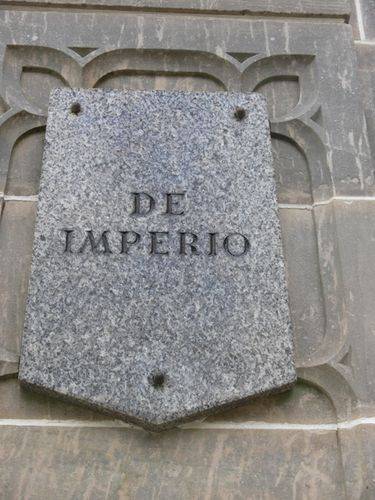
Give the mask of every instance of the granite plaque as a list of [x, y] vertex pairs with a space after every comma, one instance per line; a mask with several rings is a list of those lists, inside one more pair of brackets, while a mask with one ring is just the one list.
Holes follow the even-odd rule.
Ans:
[[258, 94], [112, 91], [58, 89], [51, 96], [44, 161], [39, 199], [33, 259], [19, 377], [23, 384], [87, 404], [149, 429], [160, 429], [209, 412], [243, 403], [257, 395], [288, 388], [295, 380], [292, 337], [273, 172], [269, 129], [265, 99]]

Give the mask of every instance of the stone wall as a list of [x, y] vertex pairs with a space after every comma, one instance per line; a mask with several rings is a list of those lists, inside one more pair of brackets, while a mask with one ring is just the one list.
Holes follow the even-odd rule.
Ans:
[[[375, 185], [372, 153], [375, 149], [375, 0], [307, 0], [168, 0], [0, 0], [0, 55], [1, 67], [0, 110], [0, 367], [0, 498], [63, 499], [74, 498], [247, 499], [370, 499], [375, 497], [375, 364], [373, 360], [375, 353], [375, 266], [373, 257], [375, 241]], [[299, 375], [298, 385], [290, 392], [261, 399], [246, 406], [161, 434], [147, 433], [91, 411], [21, 390], [16, 377], [29, 271], [49, 90], [61, 86], [97, 88], [168, 89], [207, 91], [260, 91], [268, 97], [277, 183]]]

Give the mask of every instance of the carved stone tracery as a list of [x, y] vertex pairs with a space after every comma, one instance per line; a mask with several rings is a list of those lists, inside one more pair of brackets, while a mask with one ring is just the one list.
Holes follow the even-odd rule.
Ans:
[[[10, 171], [11, 159], [18, 141], [27, 134], [38, 133], [45, 126], [49, 91], [58, 86], [93, 88], [107, 87], [130, 88], [178, 89], [204, 91], [261, 91], [268, 97], [272, 135], [275, 148], [276, 171], [280, 203], [314, 203], [327, 200], [335, 194], [330, 166], [330, 149], [324, 124], [324, 104], [321, 100], [315, 54], [277, 54], [228, 52], [221, 55], [201, 51], [122, 48], [91, 48], [67, 47], [63, 50], [44, 46], [7, 45], [3, 62], [3, 71], [5, 112], [0, 116], [0, 191], [10, 195]], [[329, 212], [310, 211], [317, 262], [306, 262], [319, 277], [320, 285], [316, 293], [316, 303], [312, 305], [324, 321], [315, 339], [310, 338], [305, 343], [302, 332], [295, 330], [298, 360], [302, 379], [321, 387], [333, 402], [340, 417], [344, 418], [350, 405], [355, 404], [351, 373], [337, 358], [348, 353], [350, 348], [341, 328], [344, 305], [340, 290], [340, 270], [335, 259], [325, 255], [327, 244], [335, 246], [334, 235], [324, 233], [322, 219], [331, 216]], [[2, 350], [0, 354], [3, 374], [14, 374], [16, 353]], [[347, 399], [335, 395], [337, 385], [326, 386], [331, 374], [323, 377], [319, 374], [330, 372], [343, 386]], [[41, 165], [30, 165], [29, 168], [39, 169]], [[331, 276], [336, 276], [333, 290]]]

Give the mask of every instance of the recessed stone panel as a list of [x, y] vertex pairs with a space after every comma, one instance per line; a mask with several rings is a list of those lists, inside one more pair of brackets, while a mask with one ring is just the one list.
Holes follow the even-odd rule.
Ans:
[[32, 271], [19, 377], [24, 384], [82, 402], [155, 430], [218, 409], [237, 405], [257, 395], [288, 388], [295, 380], [292, 339], [265, 98], [257, 94], [216, 93], [56, 90], [52, 95], [47, 128], [45, 159], [42, 173]]

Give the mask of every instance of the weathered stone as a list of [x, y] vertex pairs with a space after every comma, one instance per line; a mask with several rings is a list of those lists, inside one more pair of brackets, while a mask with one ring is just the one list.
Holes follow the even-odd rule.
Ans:
[[352, 430], [351, 433], [352, 434], [351, 438], [347, 443], [344, 451], [347, 457], [351, 458], [353, 449], [355, 446], [360, 449], [355, 455], [360, 460], [358, 460], [364, 474], [364, 478], [362, 484], [362, 494], [357, 496], [364, 500], [372, 500], [375, 496], [375, 461], [374, 457], [375, 435], [374, 425], [363, 425]]
[[[368, 161], [368, 138], [374, 150], [373, 47], [365, 42], [355, 45], [360, 55], [360, 73], [363, 77], [367, 132], [356, 82], [358, 75], [351, 28], [343, 23], [349, 4], [341, 0], [213, 0], [164, 2], [156, 0], [2, 0], [1, 6], [0, 55], [1, 65], [0, 194], [25, 195], [36, 193], [41, 151], [40, 128], [44, 125], [50, 89], [61, 86], [204, 91], [258, 91], [268, 96], [276, 155], [275, 165], [279, 202], [290, 205], [280, 211], [298, 364], [304, 381], [291, 391], [257, 400], [213, 417], [215, 428], [189, 432], [165, 448], [165, 455], [155, 454], [146, 441], [142, 454], [135, 445], [143, 434], [101, 428], [94, 432], [83, 429], [10, 429], [11, 440], [2, 438], [0, 490], [7, 498], [107, 497], [204, 498], [347, 498], [374, 499], [374, 425], [330, 432], [331, 439], [324, 440], [320, 424], [313, 432], [254, 431], [250, 433], [240, 431], [249, 419], [270, 422], [330, 423], [335, 412], [346, 426], [356, 425], [356, 416], [374, 417], [373, 352], [373, 269], [373, 199], [353, 201], [349, 196], [374, 197], [373, 161]], [[24, 233], [23, 222], [12, 227], [6, 210], [0, 238], [6, 240], [0, 285], [6, 302], [0, 304], [10, 326], [0, 330], [0, 346], [18, 346], [25, 287], [16, 292], [26, 272], [16, 239]], [[0, 380], [0, 411], [3, 418], [78, 419], [72, 425], [84, 426], [92, 412], [17, 388], [17, 380]], [[354, 1], [353, 6], [354, 38], [360, 38], [354, 7], [361, 3], [364, 28], [360, 36], [372, 39], [371, 10], [367, 22], [366, 0]], [[327, 201], [335, 195], [348, 198], [344, 207]], [[224, 447], [218, 437], [224, 433], [216, 428], [219, 419], [227, 429]], [[352, 410], [355, 400], [360, 403], [360, 413]], [[56, 425], [42, 420], [32, 425]], [[121, 451], [112, 458], [117, 445]], [[169, 440], [171, 433], [159, 436]], [[122, 459], [132, 462], [123, 467]]]
[[53, 398], [46, 394], [28, 390], [21, 385], [16, 377], [9, 377], [1, 381], [0, 400], [0, 419], [50, 419], [59, 421], [74, 420], [78, 421], [105, 420], [112, 420], [111, 417], [100, 412], [94, 411], [86, 407]]
[[[44, 134], [44, 128], [37, 128], [22, 135], [16, 142], [12, 150], [9, 163], [9, 168], [4, 192], [8, 195], [34, 195], [38, 193], [40, 173], [42, 163], [42, 157]], [[12, 123], [14, 127], [17, 127], [16, 123]]]
[[357, 51], [359, 70], [359, 75], [361, 86], [361, 93], [364, 105], [366, 122], [368, 133], [368, 139], [373, 159], [375, 158], [375, 47], [372, 45], [357, 45]]
[[321, 430], [317, 432], [298, 430], [216, 430], [212, 429], [176, 430], [161, 434], [147, 433], [141, 430], [93, 428], [68, 429], [60, 428], [29, 428], [4, 428], [0, 429], [2, 469], [0, 481], [4, 498], [17, 499], [23, 496], [35, 500], [53, 497], [57, 500], [84, 498], [97, 499], [110, 498], [143, 500], [147, 498], [170, 500], [178, 498], [183, 500], [231, 498], [251, 500], [264, 499], [290, 500], [303, 498], [314, 499], [324, 498], [338, 500], [346, 498], [339, 445], [336, 430]]
[[[283, 144], [276, 149], [280, 159], [276, 165], [282, 203], [306, 203], [310, 197], [316, 202], [338, 195], [370, 195], [375, 192], [373, 170], [368, 153], [362, 107], [356, 87], [356, 69], [351, 29], [325, 11], [331, 22], [314, 22], [262, 20], [244, 16], [218, 16], [214, 19], [204, 16], [165, 15], [132, 14], [121, 12], [104, 15], [82, 11], [70, 12], [63, 8], [58, 13], [51, 9], [46, 12], [0, 11], [0, 18], [4, 23], [0, 38], [5, 51], [0, 54], [3, 67], [3, 96], [8, 106], [21, 111], [4, 114], [0, 179], [6, 180], [9, 163], [7, 159], [13, 142], [25, 131], [43, 126], [43, 116], [47, 113], [47, 90], [57, 86], [86, 87], [109, 86], [113, 88], [251, 91], [255, 89], [268, 95], [274, 141]], [[296, 2], [288, 0], [283, 4], [305, 13], [310, 9], [322, 13], [328, 2]], [[271, 3], [258, 0], [258, 6], [273, 13]], [[340, 0], [333, 2], [337, 8], [347, 8], [347, 3]], [[25, 24], [32, 26], [32, 33], [24, 29]], [[280, 1], [271, 2], [282, 11]], [[81, 30], [83, 26], [91, 25], [90, 30]], [[341, 74], [346, 76], [343, 84]], [[238, 2], [230, 2], [238, 7]]]
[[280, 393], [258, 398], [238, 408], [228, 410], [219, 414], [211, 415], [205, 419], [205, 423], [212, 422], [218, 423], [228, 422], [241, 424], [250, 422], [291, 423], [299, 424], [302, 422], [306, 424], [327, 423], [335, 423], [337, 420], [334, 407], [328, 397], [320, 390], [301, 381], [296, 384], [291, 390]]
[[[248, 14], [275, 15], [286, 15], [306, 17], [312, 16], [325, 17], [332, 19], [337, 18], [343, 20], [349, 18], [350, 8], [349, 0], [298, 0], [268, 0], [266, 4], [261, 0], [170, 0], [167, 5], [163, 0], [129, 0], [38, 0], [38, 4], [43, 6], [47, 10], [52, 7], [63, 6], [69, 9], [76, 7], [96, 8], [126, 11], [142, 10], [176, 12], [182, 11], [184, 13], [190, 12], [199, 13], [231, 14], [244, 15]], [[35, 4], [35, 0], [22, 0], [25, 6]], [[4, 5], [10, 5], [14, 0], [2, 0]]]
[[252, 396], [286, 388], [295, 380], [291, 332], [265, 100], [259, 94], [87, 91], [58, 90], [53, 94], [47, 133], [46, 155], [39, 199], [33, 263], [20, 372], [21, 382], [84, 402], [146, 426], [160, 427], [215, 409], [239, 404]]
[[19, 340], [23, 330], [25, 303], [30, 270], [36, 202], [28, 202], [6, 201], [0, 214], [0, 349], [0, 377], [18, 373]]
[[359, 27], [357, 10], [356, 5], [356, 0], [350, 0], [351, 2], [351, 9], [349, 18], [351, 27], [352, 27], [353, 33], [353, 38], [355, 39], [359, 39], [360, 37], [360, 31]]
[[[287, 423], [305, 424], [336, 423], [336, 416], [334, 406], [327, 396], [317, 388], [298, 381], [291, 390], [280, 393], [257, 398], [238, 408], [231, 409], [206, 417], [205, 422], [224, 423], [228, 422], [241, 424], [250, 421], [254, 422]], [[50, 419], [57, 421], [76, 420], [77, 425], [90, 421], [114, 421], [113, 417], [76, 404], [50, 397], [48, 394], [38, 393], [22, 387], [16, 378], [9, 378], [1, 382], [0, 401], [0, 419], [24, 419], [28, 421], [38, 419]]]
[[327, 323], [327, 311], [325, 310], [322, 289], [322, 279], [319, 268], [319, 255], [317, 251], [317, 240], [314, 225], [314, 212], [310, 210], [293, 208], [279, 210], [282, 230], [284, 251], [287, 269], [289, 297], [293, 330], [296, 334], [295, 341], [295, 349], [297, 366], [303, 365], [303, 360], [307, 354], [311, 360], [314, 356], [315, 352], [320, 350], [326, 334], [325, 328]]
[[361, 10], [361, 23], [363, 23], [363, 31], [362, 35], [364, 35], [366, 39], [373, 39], [375, 36], [375, 12], [374, 14], [375, 6], [375, 0], [359, 0], [359, 7]]
[[[357, 395], [361, 400], [364, 408], [371, 406], [366, 411], [370, 416], [374, 411], [375, 389], [374, 379], [375, 375], [375, 365], [373, 361], [375, 354], [375, 339], [373, 334], [375, 327], [374, 298], [375, 294], [375, 276], [374, 253], [375, 229], [375, 205], [374, 200], [343, 200], [334, 202], [336, 226], [336, 236], [338, 244], [338, 252], [345, 267], [345, 287], [341, 287], [348, 316], [348, 320], [346, 324], [347, 346], [337, 358], [343, 367], [356, 377], [351, 385]], [[355, 341], [359, 338], [366, 339], [364, 346]]]

